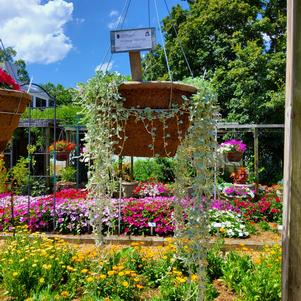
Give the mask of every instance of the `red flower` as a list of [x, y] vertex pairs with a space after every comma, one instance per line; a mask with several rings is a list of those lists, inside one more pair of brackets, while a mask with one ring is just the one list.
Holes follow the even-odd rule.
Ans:
[[19, 90], [20, 90], [20, 87], [12, 77], [2, 69], [0, 67], [0, 88], [8, 89]]
[[[57, 141], [55, 147], [56, 145], [56, 151], [61, 152], [70, 152], [75, 149], [76, 145], [76, 144], [63, 140], [59, 140], [61, 141]], [[48, 151], [50, 152], [54, 151], [54, 143], [49, 146]]]

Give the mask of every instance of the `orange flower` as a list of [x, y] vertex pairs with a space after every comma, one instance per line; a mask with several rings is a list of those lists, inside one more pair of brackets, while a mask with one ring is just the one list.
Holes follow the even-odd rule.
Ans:
[[70, 152], [75, 149], [76, 145], [76, 144], [63, 140], [58, 140], [60, 141], [56, 141], [56, 143], [52, 143], [49, 147], [48, 150], [49, 152], [53, 152], [55, 147], [57, 152]]

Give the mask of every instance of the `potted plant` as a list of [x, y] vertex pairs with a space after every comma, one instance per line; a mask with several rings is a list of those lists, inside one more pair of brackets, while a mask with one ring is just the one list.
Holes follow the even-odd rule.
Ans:
[[169, 195], [169, 191], [167, 187], [162, 183], [153, 179], [148, 180], [150, 181], [141, 182], [134, 188], [133, 193], [135, 196], [140, 197], [148, 197], [165, 196]]
[[255, 184], [247, 184], [247, 183], [249, 176], [248, 169], [245, 167], [240, 167], [237, 169], [235, 169], [235, 171], [231, 173], [230, 178], [234, 179], [233, 180], [234, 186], [241, 187], [247, 187], [252, 190], [253, 189], [255, 189]]
[[48, 151], [53, 154], [56, 149], [56, 159], [59, 161], [64, 161], [68, 160], [69, 155], [71, 151], [75, 149], [76, 145], [73, 143], [69, 142], [65, 140], [61, 140], [54, 142], [49, 146]]
[[218, 151], [219, 153], [226, 154], [227, 156], [228, 161], [233, 162], [239, 162], [242, 158], [244, 151], [245, 153], [246, 148], [246, 144], [242, 143], [244, 142], [240, 140], [230, 139], [232, 140], [228, 140], [220, 144]]
[[58, 182], [57, 189], [59, 191], [63, 189], [76, 188], [76, 181], [75, 183], [76, 177], [76, 169], [72, 166], [67, 166], [61, 170], [60, 173], [60, 179], [62, 179]]
[[248, 172], [246, 168], [245, 167], [241, 167], [237, 169], [232, 173], [231, 172], [230, 178], [232, 178], [234, 184], [246, 184], [248, 177]]
[[[138, 185], [138, 181], [133, 180], [133, 176], [131, 173], [131, 167], [129, 162], [122, 162], [122, 166], [121, 170], [119, 169], [120, 163], [121, 162], [117, 161], [114, 167], [117, 178], [121, 178], [122, 180], [121, 184], [122, 188], [122, 193], [123, 197], [128, 198], [132, 197], [134, 188]], [[115, 192], [114, 195], [119, 198], [119, 194]]]
[[3, 152], [8, 142], [11, 138], [14, 131], [18, 126], [20, 117], [25, 110], [27, 106], [31, 101], [31, 95], [20, 90], [20, 87], [10, 75], [0, 68], [0, 152]]

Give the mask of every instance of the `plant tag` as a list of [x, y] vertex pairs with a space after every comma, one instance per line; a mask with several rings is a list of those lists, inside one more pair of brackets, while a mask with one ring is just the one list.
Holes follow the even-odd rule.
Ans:
[[156, 223], [154, 222], [148, 222], [148, 226], [151, 227], [156, 227]]

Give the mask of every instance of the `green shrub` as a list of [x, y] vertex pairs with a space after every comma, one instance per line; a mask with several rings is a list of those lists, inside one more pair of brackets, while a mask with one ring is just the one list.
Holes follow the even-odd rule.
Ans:
[[155, 159], [137, 160], [134, 164], [134, 176], [135, 180], [140, 181], [147, 181], [150, 179], [154, 179], [163, 183], [169, 183], [174, 182], [175, 176], [174, 172], [175, 164], [174, 159], [170, 158], [157, 158]]
[[244, 277], [251, 272], [254, 268], [251, 258], [247, 255], [241, 255], [236, 252], [230, 252], [227, 256], [223, 265], [222, 268], [223, 275], [222, 278], [230, 289], [234, 289], [237, 292], [239, 292], [241, 287], [241, 282]]
[[221, 277], [223, 273], [222, 272], [222, 268], [224, 261], [224, 259], [221, 252], [221, 249], [223, 245], [223, 240], [218, 240], [216, 244], [211, 248], [209, 249], [207, 257], [208, 264], [207, 267], [207, 274], [209, 281], [210, 282]]
[[76, 179], [76, 169], [72, 166], [67, 166], [60, 171], [61, 180], [65, 182], [74, 182]]
[[248, 273], [242, 278], [240, 286], [240, 293], [243, 297], [242, 296], [242, 300], [247, 301], [252, 301], [256, 300], [265, 301], [276, 301], [281, 300], [281, 250], [280, 246], [276, 245], [275, 246], [266, 248], [264, 253], [259, 258], [255, 260], [255, 265], [252, 273]]
[[170, 158], [156, 158], [155, 161], [160, 167], [160, 173], [158, 176], [158, 180], [163, 183], [169, 183], [174, 182], [175, 178], [174, 169], [175, 171], [175, 163], [174, 159]]
[[134, 176], [135, 180], [140, 181], [147, 181], [150, 179], [154, 179], [158, 180], [161, 175], [161, 169], [159, 164], [153, 159], [148, 159], [144, 160], [137, 160], [134, 164]]

